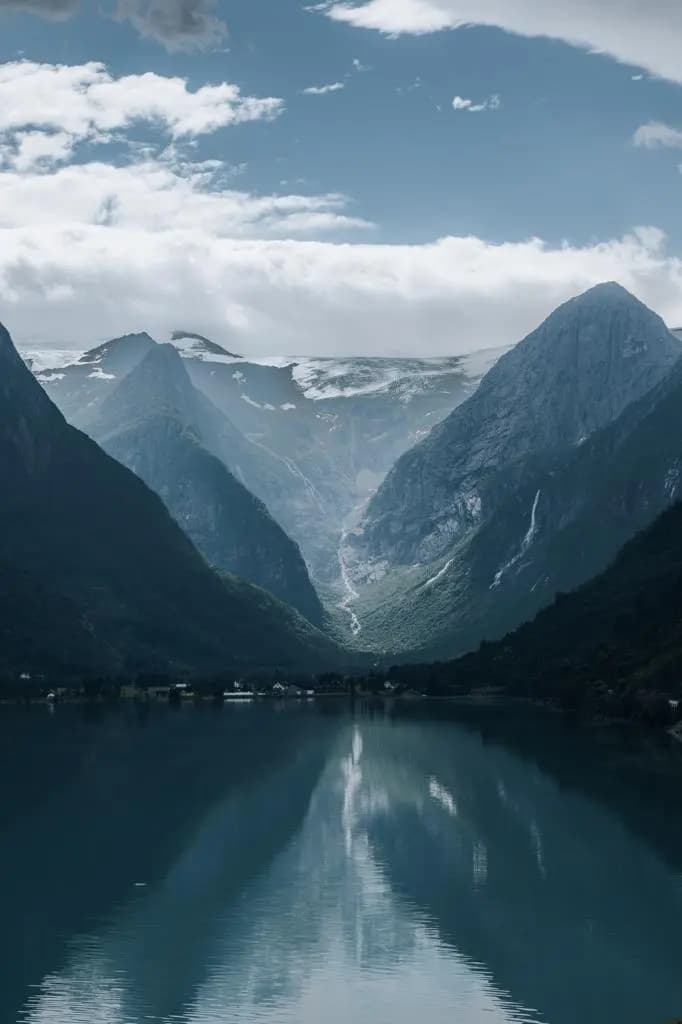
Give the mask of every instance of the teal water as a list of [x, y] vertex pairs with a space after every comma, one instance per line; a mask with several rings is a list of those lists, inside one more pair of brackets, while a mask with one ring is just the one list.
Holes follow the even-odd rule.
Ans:
[[521, 1024], [665, 1024], [682, 1015], [682, 748], [625, 733], [577, 729], [558, 718], [502, 709], [387, 710], [268, 704], [206, 709], [95, 712], [82, 708], [0, 709], [0, 1024]]

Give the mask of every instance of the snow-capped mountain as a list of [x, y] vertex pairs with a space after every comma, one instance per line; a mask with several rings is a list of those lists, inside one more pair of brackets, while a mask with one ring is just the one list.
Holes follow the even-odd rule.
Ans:
[[216, 343], [199, 334], [183, 331], [174, 331], [171, 336], [170, 341], [183, 358], [192, 358], [210, 362], [228, 362], [234, 360], [239, 360], [244, 358], [228, 351]]
[[[233, 577], [222, 579], [212, 571], [155, 494], [134, 474], [107, 454], [83, 433], [69, 426], [18, 356], [7, 331], [0, 324], [0, 473], [4, 496], [0, 506], [0, 618], [3, 624], [3, 641], [0, 645], [0, 672], [14, 675], [20, 671], [82, 676], [83, 672], [210, 671], [267, 666], [327, 664], [338, 655], [332, 644], [301, 617], [259, 589]], [[92, 386], [105, 386], [94, 377]]]
[[[89, 421], [88, 430], [109, 454], [132, 470], [160, 495], [171, 513], [212, 567], [230, 572], [273, 593], [318, 626], [324, 621], [323, 609], [310, 580], [300, 550], [260, 502], [229, 469], [230, 464], [238, 468], [244, 450], [251, 447], [212, 404], [193, 387], [181, 355], [170, 345], [154, 345], [141, 364], [128, 374], [98, 407], [97, 419]], [[259, 458], [249, 459], [253, 474], [258, 470]]]
[[[623, 288], [602, 285], [563, 305], [512, 351], [495, 350], [446, 359], [242, 357], [191, 331], [175, 331], [172, 342], [182, 359], [176, 360], [201, 405], [201, 413], [173, 417], [201, 434], [201, 446], [265, 504], [270, 514], [300, 548], [312, 578], [341, 635], [368, 650], [423, 657], [448, 656], [507, 631], [551, 601], [557, 589], [570, 589], [601, 570], [624, 541], [681, 493], [682, 449], [678, 451], [677, 392], [667, 394], [679, 377], [680, 337]], [[150, 386], [120, 388], [159, 345], [145, 333], [108, 341], [64, 365], [34, 367], [35, 375], [70, 420], [103, 443], [136, 427], [158, 390]], [[179, 487], [179, 515], [198, 512]], [[129, 464], [138, 455], [122, 449], [117, 455]], [[111, 402], [118, 391], [127, 402]], [[167, 393], [163, 401], [183, 404]]]
[[[238, 471], [233, 462], [228, 466], [268, 507], [274, 517], [300, 546], [314, 579], [333, 589], [340, 584], [339, 540], [395, 461], [474, 391], [482, 375], [500, 356], [501, 350], [442, 359], [267, 357], [248, 358], [237, 355], [198, 334], [185, 330], [173, 332], [171, 343], [177, 349], [195, 387], [223, 413], [248, 444], [241, 444]], [[87, 431], [97, 420], [102, 403], [154, 348], [156, 341], [143, 332], [110, 341], [72, 359], [47, 367], [44, 353], [24, 352], [26, 360], [40, 359], [33, 372], [70, 421]], [[269, 473], [263, 472], [263, 459], [269, 463]]]

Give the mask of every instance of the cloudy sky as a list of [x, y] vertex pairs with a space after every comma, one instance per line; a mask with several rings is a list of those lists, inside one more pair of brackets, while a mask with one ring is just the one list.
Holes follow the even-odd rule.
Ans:
[[256, 354], [442, 354], [497, 346], [518, 340], [560, 301], [600, 280], [618, 279], [676, 325], [682, 323], [682, 4], [675, 0], [326, 0], [0, 0], [0, 316], [22, 347], [83, 348], [127, 331], [146, 329], [162, 339], [174, 328], [199, 331], [232, 348]]

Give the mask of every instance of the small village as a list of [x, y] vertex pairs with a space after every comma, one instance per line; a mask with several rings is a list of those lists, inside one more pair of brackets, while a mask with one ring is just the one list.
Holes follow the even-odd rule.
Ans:
[[127, 703], [164, 705], [244, 703], [268, 700], [288, 700], [309, 701], [326, 698], [375, 696], [388, 697], [427, 697], [381, 675], [361, 680], [330, 673], [324, 676], [295, 681], [284, 678], [251, 680], [239, 679], [230, 682], [211, 680], [175, 680], [165, 677], [140, 677], [133, 681], [125, 681], [95, 678], [58, 685], [47, 681], [44, 677], [25, 672], [16, 680], [0, 682], [0, 704], [22, 704]]

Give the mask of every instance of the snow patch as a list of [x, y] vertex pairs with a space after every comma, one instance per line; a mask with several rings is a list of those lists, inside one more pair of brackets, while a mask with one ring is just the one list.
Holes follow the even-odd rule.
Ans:
[[251, 406], [259, 409], [263, 407], [259, 403], [252, 399], [246, 394], [242, 393], [240, 397], [244, 401]]
[[245, 362], [244, 357], [235, 355], [224, 350], [218, 345], [198, 335], [183, 335], [177, 332], [172, 335], [170, 342], [184, 359], [194, 359], [204, 362], [231, 365]]
[[88, 374], [89, 379], [94, 379], [110, 381], [116, 379], [115, 375], [107, 373], [100, 367], [98, 367], [92, 372]]
[[292, 376], [294, 381], [308, 399], [313, 401], [350, 398], [395, 393], [400, 402], [407, 403], [416, 394], [425, 390], [433, 379], [449, 374], [457, 373], [459, 360], [455, 358], [443, 358], [423, 359], [357, 358], [339, 359], [306, 357], [296, 360], [293, 365]]
[[41, 384], [46, 383], [50, 383], [55, 381], [62, 380], [66, 377], [64, 373], [46, 373], [42, 374], [36, 374], [37, 379]]
[[280, 408], [283, 411], [289, 411], [296, 410], [297, 406], [294, 403], [288, 402], [281, 405]]
[[84, 354], [83, 351], [47, 349], [25, 349], [21, 348], [21, 355], [28, 367], [36, 374], [43, 371], [60, 369], [72, 365], [80, 360]]

